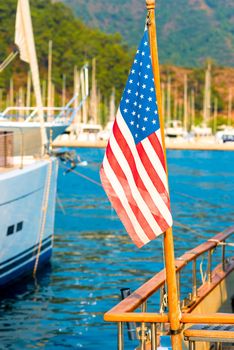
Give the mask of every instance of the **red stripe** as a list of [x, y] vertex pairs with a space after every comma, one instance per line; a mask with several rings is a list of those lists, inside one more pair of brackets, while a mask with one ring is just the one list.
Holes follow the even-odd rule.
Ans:
[[106, 151], [106, 156], [112, 169], [116, 175], [120, 183], [124, 190], [125, 195], [132, 210], [139, 224], [146, 235], [150, 240], [155, 239], [157, 233], [158, 234], [162, 232], [155, 232], [151, 226], [145, 218], [141, 211], [140, 204], [138, 205], [132, 194], [132, 191], [129, 185], [128, 180], [117, 160], [110, 146]]
[[103, 167], [102, 165], [100, 172], [101, 181], [104, 189], [113, 207], [116, 211], [126, 230], [130, 236], [133, 241], [139, 248], [143, 246], [144, 244], [140, 239], [135, 230], [130, 219], [129, 219], [128, 215], [126, 211], [114, 190], [105, 174], [105, 172]]
[[[151, 162], [146, 152], [141, 143], [140, 143], [138, 144], [137, 145], [137, 150], [140, 158], [151, 180], [161, 197], [164, 202], [170, 211], [170, 203], [167, 189], [166, 189], [164, 184], [158, 174]], [[155, 150], [156, 152], [157, 154], [157, 150]]]
[[[168, 224], [159, 210], [145, 186], [138, 172], [135, 161], [134, 157], [131, 152], [131, 150], [128, 145], [117, 123], [116, 122], [113, 129], [113, 133], [125, 157], [128, 162], [131, 169], [132, 175], [133, 173], [134, 180], [142, 197], [148, 206], [153, 216], [158, 224], [162, 230], [163, 233], [167, 227], [168, 229]], [[161, 193], [166, 193], [167, 200], [169, 200], [167, 191], [163, 188], [157, 188], [157, 181], [152, 181], [155, 185], [157, 191], [161, 190]], [[144, 166], [143, 159], [141, 160]], [[144, 169], [148, 172], [147, 168]], [[152, 164], [149, 165], [152, 167]]]
[[148, 136], [148, 138], [152, 146], [156, 151], [166, 174], [165, 158], [163, 149], [161, 143], [158, 138], [156, 133], [152, 133], [152, 134]]

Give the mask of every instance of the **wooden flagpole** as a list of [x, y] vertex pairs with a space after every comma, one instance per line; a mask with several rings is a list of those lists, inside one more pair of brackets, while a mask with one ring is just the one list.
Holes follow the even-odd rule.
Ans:
[[[164, 242], [165, 262], [168, 298], [168, 306], [169, 312], [168, 312], [170, 324], [172, 346], [173, 350], [182, 350], [182, 340], [180, 332], [180, 312], [177, 288], [175, 265], [174, 248], [173, 236], [172, 232], [172, 228], [168, 228], [164, 234]], [[159, 116], [161, 133], [162, 138], [162, 142], [165, 158], [165, 162], [167, 165], [166, 158], [166, 152], [164, 132], [164, 122], [162, 112], [162, 104], [160, 84], [160, 77], [158, 57], [157, 43], [156, 34], [155, 11], [155, 0], [146, 0], [146, 5], [148, 12], [148, 28], [153, 70], [155, 83], [156, 87], [156, 95], [157, 99]]]

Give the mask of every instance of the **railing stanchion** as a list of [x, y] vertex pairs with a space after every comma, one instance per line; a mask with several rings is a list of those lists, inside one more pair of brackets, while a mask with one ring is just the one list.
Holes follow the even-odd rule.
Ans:
[[225, 244], [225, 239], [223, 242], [224, 244], [222, 246], [222, 268], [224, 272], [226, 268], [225, 250], [226, 250], [225, 247], [226, 249]]
[[124, 350], [124, 344], [123, 329], [123, 322], [118, 322], [118, 348], [116, 349], [120, 350]]
[[192, 298], [193, 300], [196, 299], [197, 295], [197, 286], [196, 271], [196, 259], [194, 259], [193, 262], [193, 283]]
[[157, 338], [156, 329], [157, 331], [156, 323], [151, 323], [151, 350], [156, 350], [157, 348]]
[[211, 269], [212, 261], [212, 252], [211, 248], [208, 252], [208, 283], [211, 283], [212, 281]]

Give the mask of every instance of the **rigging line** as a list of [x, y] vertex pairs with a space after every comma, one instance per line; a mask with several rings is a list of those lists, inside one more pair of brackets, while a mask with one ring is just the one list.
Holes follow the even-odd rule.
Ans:
[[14, 51], [16, 52], [11, 52], [7, 57], [0, 65], [0, 73], [12, 62], [14, 58], [18, 55], [19, 51]]
[[[174, 191], [174, 193], [184, 197], [186, 197], [194, 200], [197, 201], [209, 204], [214, 206], [217, 207], [217, 204], [215, 204], [206, 200], [202, 198], [198, 198], [190, 195], [188, 194], [183, 193], [176, 191]], [[229, 204], [228, 207], [231, 207], [230, 206]], [[234, 206], [231, 206], [232, 207], [234, 207]]]
[[80, 173], [73, 169], [68, 168], [68, 167], [63, 166], [61, 167], [67, 170], [69, 170], [69, 172], [72, 172], [78, 176], [79, 176], [101, 187], [102, 187], [102, 184], [99, 182], [87, 176], [82, 174], [83, 173]]
[[196, 234], [199, 234], [199, 232], [193, 229], [187, 225], [186, 225], [174, 220], [175, 227], [176, 226], [183, 227], [185, 229]]

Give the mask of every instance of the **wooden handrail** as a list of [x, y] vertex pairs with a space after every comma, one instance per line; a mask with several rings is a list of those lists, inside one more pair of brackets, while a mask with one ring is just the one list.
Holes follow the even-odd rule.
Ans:
[[105, 314], [104, 319], [105, 321], [116, 322], [138, 322], [163, 323], [168, 323], [169, 319], [167, 314], [149, 313], [137, 313], [131, 312], [129, 313], [114, 313], [116, 314], [107, 313]]
[[[118, 322], [132, 322], [161, 323], [168, 323], [169, 321], [168, 314], [146, 313], [135, 313], [117, 313], [114, 315], [105, 314], [105, 321]], [[181, 323], [186, 324], [234, 324], [234, 318], [232, 313], [216, 313], [204, 314], [206, 315], [191, 313], [193, 314], [186, 313], [182, 313], [181, 319]]]
[[[157, 291], [165, 284], [165, 270], [162, 270], [154, 276], [125, 299], [123, 300], [106, 313], [105, 312], [104, 319], [107, 321], [112, 321], [114, 322], [123, 320], [131, 321], [135, 317], [141, 317], [142, 313], [135, 316], [131, 315], [130, 313], [137, 309], [140, 305], [144, 303], [147, 299]], [[233, 226], [218, 234], [211, 239], [204, 243], [200, 245], [196, 248], [186, 253], [179, 258], [175, 260], [176, 270], [179, 271], [186, 265], [190, 262], [198, 257], [202, 254], [216, 247], [218, 243], [226, 240], [234, 231], [234, 226]], [[216, 282], [214, 279], [214, 283], [209, 287], [214, 288]], [[156, 314], [152, 314], [156, 317], [159, 316]], [[124, 314], [126, 314], [126, 319], [124, 315]], [[120, 318], [119, 320], [118, 315]]]
[[234, 324], [234, 316], [232, 313], [228, 313], [202, 314], [194, 314], [196, 313], [189, 314], [183, 313], [182, 315], [181, 322], [185, 324], [187, 323], [200, 324], [226, 324]]

